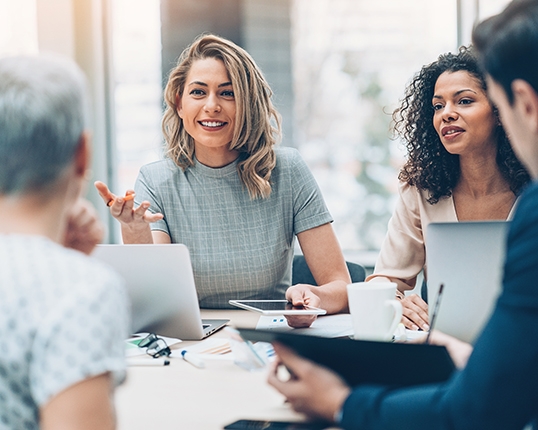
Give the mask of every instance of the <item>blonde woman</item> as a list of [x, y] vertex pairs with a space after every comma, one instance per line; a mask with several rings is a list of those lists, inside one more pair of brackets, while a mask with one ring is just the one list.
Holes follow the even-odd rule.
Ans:
[[[112, 194], [103, 183], [97, 181], [96, 186], [113, 215], [121, 224], [124, 243], [185, 243], [190, 250], [201, 307], [227, 308], [229, 299], [270, 299], [286, 297], [297, 304], [305, 302], [325, 308], [329, 313], [341, 312], [347, 304], [345, 285], [351, 281], [339, 245], [331, 226], [332, 220], [314, 178], [297, 151], [291, 148], [275, 147], [280, 135], [280, 118], [271, 101], [272, 92], [258, 67], [247, 52], [228, 40], [212, 35], [201, 35], [182, 53], [175, 68], [171, 71], [165, 91], [166, 108], [162, 124], [167, 147], [167, 158], [142, 167], [134, 189], [127, 192], [127, 198]], [[312, 272], [319, 286], [299, 285], [290, 288], [295, 235]], [[294, 320], [295, 326], [308, 325], [313, 320]]]

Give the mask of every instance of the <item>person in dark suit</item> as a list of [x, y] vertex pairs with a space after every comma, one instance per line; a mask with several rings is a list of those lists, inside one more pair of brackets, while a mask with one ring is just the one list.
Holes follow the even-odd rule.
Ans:
[[[276, 371], [269, 374], [269, 383], [282, 392], [297, 411], [337, 422], [343, 429], [521, 429], [538, 418], [538, 132], [538, 0], [513, 0], [503, 12], [479, 24], [473, 32], [473, 42], [487, 75], [489, 96], [498, 108], [516, 154], [532, 176], [533, 182], [523, 193], [509, 230], [503, 282], [503, 289], [491, 318], [476, 343], [466, 365], [446, 382], [408, 388], [397, 388], [385, 386], [347, 386], [338, 375], [296, 355], [290, 349], [274, 344], [279, 359], [274, 368], [283, 363], [294, 375], [287, 381], [279, 380]], [[436, 343], [446, 344], [455, 361], [465, 362], [470, 347], [447, 336], [437, 334]]]

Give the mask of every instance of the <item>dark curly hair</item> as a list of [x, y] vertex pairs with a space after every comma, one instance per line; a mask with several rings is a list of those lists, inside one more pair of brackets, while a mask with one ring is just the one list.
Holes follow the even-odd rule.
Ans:
[[[428, 191], [428, 203], [434, 204], [444, 197], [449, 197], [460, 178], [460, 170], [459, 155], [451, 154], [445, 149], [433, 125], [434, 110], [432, 104], [432, 100], [437, 79], [444, 72], [466, 71], [478, 80], [485, 92], [487, 88], [485, 78], [477, 59], [471, 47], [461, 47], [457, 54], [449, 53], [440, 55], [437, 61], [423, 67], [407, 87], [400, 107], [395, 110], [392, 117], [394, 133], [404, 141], [407, 149], [407, 159], [399, 174], [399, 179], [419, 189]], [[497, 125], [495, 133], [497, 142], [497, 152], [496, 161], [502, 176], [506, 179], [515, 195], [519, 195], [523, 188], [530, 180], [529, 175], [512, 151], [509, 141], [499, 119], [497, 108], [492, 109], [497, 118]]]

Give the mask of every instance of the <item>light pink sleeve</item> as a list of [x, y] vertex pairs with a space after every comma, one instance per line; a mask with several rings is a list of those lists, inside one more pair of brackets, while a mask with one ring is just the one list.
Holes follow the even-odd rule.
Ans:
[[388, 225], [388, 230], [375, 266], [374, 273], [366, 278], [367, 281], [383, 278], [388, 278], [392, 281], [397, 283], [400, 291], [410, 290], [415, 287], [417, 275], [425, 268], [425, 230], [427, 225], [432, 222], [456, 222], [457, 220], [452, 197], [442, 199], [437, 203], [433, 205], [427, 202], [427, 192], [421, 192], [416, 188], [400, 181], [399, 188], [399, 197], [393, 214]]
[[375, 266], [374, 273], [366, 278], [366, 281], [381, 277], [397, 282], [399, 290], [409, 290], [414, 288], [417, 276], [424, 267], [425, 260], [424, 239], [419, 207], [420, 194], [416, 188], [401, 182], [399, 186], [399, 197], [393, 214], [388, 224], [388, 230]]

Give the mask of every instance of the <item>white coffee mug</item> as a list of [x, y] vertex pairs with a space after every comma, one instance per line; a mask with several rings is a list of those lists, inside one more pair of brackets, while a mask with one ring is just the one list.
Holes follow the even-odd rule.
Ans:
[[358, 282], [347, 285], [349, 307], [352, 319], [355, 339], [361, 340], [387, 341], [391, 340], [396, 329], [402, 318], [402, 307], [400, 302], [395, 298], [397, 283], [387, 282], [377, 282]]

